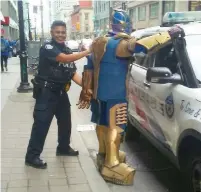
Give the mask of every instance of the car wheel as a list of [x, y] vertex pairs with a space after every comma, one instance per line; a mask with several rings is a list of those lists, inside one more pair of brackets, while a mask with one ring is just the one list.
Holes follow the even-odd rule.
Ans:
[[141, 134], [140, 133], [130, 122], [131, 121], [128, 121], [126, 131], [125, 141], [131, 141], [138, 140], [139, 139]]
[[195, 192], [200, 192], [201, 190], [201, 158], [197, 158], [199, 159], [195, 159], [193, 166], [192, 173], [192, 183], [194, 191]]
[[184, 172], [184, 175], [187, 186], [186, 187], [188, 188], [186, 188], [188, 192], [201, 192], [201, 154], [200, 154], [197, 152], [195, 152], [187, 158], [187, 166], [183, 168]]

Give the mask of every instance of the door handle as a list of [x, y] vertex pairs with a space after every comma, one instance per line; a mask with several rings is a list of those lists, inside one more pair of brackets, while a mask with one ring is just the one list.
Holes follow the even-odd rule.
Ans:
[[143, 83], [145, 87], [150, 88], [150, 84], [146, 82]]

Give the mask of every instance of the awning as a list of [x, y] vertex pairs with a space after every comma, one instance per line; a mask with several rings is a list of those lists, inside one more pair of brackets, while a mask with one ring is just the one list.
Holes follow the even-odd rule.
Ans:
[[5, 22], [4, 16], [3, 15], [1, 11], [0, 12], [0, 20]]

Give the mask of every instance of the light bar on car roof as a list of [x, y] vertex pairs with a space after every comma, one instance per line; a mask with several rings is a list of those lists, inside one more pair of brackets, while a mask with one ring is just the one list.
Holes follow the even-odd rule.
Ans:
[[187, 12], [168, 12], [164, 15], [163, 19], [163, 23], [183, 23], [197, 21], [201, 21], [201, 11], [189, 11]]

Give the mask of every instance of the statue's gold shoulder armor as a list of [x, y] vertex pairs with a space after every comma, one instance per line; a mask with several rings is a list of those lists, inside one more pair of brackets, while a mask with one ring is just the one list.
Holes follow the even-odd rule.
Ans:
[[131, 38], [128, 34], [121, 32], [117, 34], [113, 37], [116, 39], [120, 39], [121, 38], [126, 39], [130, 39]]
[[106, 48], [109, 38], [107, 37], [101, 36], [103, 37], [99, 37], [94, 40], [92, 46], [92, 57], [94, 65], [94, 67], [98, 67], [103, 56], [106, 50]]
[[106, 37], [102, 36], [103, 37], [99, 37], [94, 40], [93, 45], [93, 54], [98, 55], [96, 54], [101, 55], [101, 57], [104, 55], [106, 48], [107, 43], [109, 39], [110, 38]]

